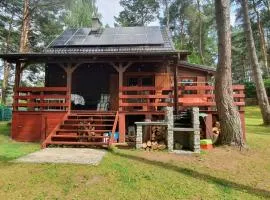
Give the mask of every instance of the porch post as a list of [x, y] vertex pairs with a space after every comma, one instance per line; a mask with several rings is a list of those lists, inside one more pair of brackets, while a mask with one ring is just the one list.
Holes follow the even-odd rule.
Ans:
[[213, 120], [212, 112], [208, 112], [205, 120], [206, 136], [207, 139], [210, 139], [212, 136]]
[[70, 112], [71, 108], [71, 100], [72, 84], [72, 75], [74, 71], [79, 65], [80, 64], [78, 64], [74, 66], [71, 65], [73, 64], [68, 64], [67, 67], [65, 67], [61, 65], [61, 67], [65, 70], [67, 78], [66, 80], [67, 94], [69, 97], [68, 112]]
[[174, 110], [177, 115], [178, 112], [178, 77], [177, 79], [178, 72], [178, 68], [176, 64], [173, 66], [174, 82]]
[[120, 112], [123, 111], [123, 110], [121, 106], [122, 102], [122, 99], [120, 98], [123, 93], [122, 92], [123, 80], [123, 76], [124, 72], [128, 69], [129, 66], [131, 66], [132, 62], [130, 62], [123, 66], [123, 63], [119, 63], [119, 65], [117, 65], [114, 63], [110, 63], [118, 73], [119, 89], [119, 105], [118, 109], [120, 113], [119, 114], [119, 142], [124, 144], [125, 140], [126, 127], [125, 118], [125, 114]]

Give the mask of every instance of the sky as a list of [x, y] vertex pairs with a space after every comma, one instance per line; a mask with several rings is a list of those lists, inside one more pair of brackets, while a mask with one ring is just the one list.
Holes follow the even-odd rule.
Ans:
[[[101, 14], [102, 15], [102, 19], [101, 20], [104, 25], [108, 24], [110, 27], [114, 27], [114, 16], [118, 16], [118, 14], [124, 9], [120, 6], [119, 1], [121, 0], [97, 0], [97, 4], [98, 10]], [[155, 21], [148, 25], [150, 25], [154, 26], [155, 25], [159, 25], [159, 24], [158, 20]]]

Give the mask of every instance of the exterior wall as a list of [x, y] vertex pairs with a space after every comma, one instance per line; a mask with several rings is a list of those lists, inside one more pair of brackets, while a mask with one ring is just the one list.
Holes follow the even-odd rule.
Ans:
[[48, 135], [62, 120], [66, 112], [13, 112], [12, 123], [12, 131], [11, 135], [13, 140], [24, 142], [39, 142], [44, 140]]

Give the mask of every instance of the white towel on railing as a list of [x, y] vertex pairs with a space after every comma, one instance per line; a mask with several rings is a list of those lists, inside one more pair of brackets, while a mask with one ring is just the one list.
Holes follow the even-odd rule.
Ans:
[[81, 105], [85, 105], [85, 101], [83, 97], [77, 94], [71, 94], [71, 100], [75, 105], [79, 105], [77, 104]]

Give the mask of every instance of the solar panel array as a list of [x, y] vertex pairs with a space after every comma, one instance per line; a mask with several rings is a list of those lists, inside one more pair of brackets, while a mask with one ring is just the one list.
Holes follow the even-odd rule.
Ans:
[[164, 44], [164, 42], [160, 28], [161, 27], [118, 27], [114, 28], [107, 28], [103, 29], [99, 32], [91, 32], [91, 28], [69, 29], [63, 32], [63, 34], [61, 35], [52, 42], [51, 47], [77, 46], [114, 46], [137, 45], [160, 45]]

